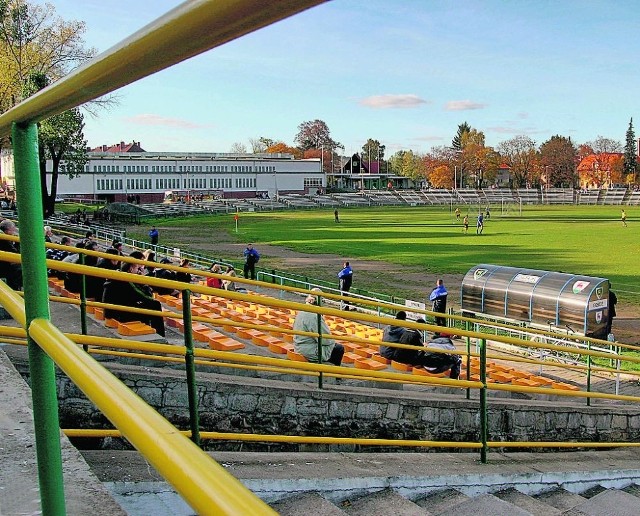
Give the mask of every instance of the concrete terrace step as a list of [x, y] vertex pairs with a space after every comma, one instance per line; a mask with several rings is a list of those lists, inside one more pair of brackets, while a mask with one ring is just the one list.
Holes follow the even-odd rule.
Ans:
[[494, 493], [494, 495], [504, 501], [512, 504], [532, 514], [544, 514], [547, 516], [554, 516], [559, 515], [563, 512], [531, 496], [525, 494], [513, 488], [512, 488]]
[[638, 497], [621, 490], [613, 489], [609, 489], [603, 491], [595, 496], [577, 505], [564, 514], [579, 516], [584, 515], [595, 516], [599, 516], [607, 514], [614, 514], [617, 516], [637, 516], [640, 512], [640, 500]]
[[347, 514], [355, 516], [370, 516], [376, 514], [386, 514], [398, 516], [423, 516], [431, 514], [428, 511], [394, 491], [387, 489], [352, 500], [343, 501], [341, 505]]
[[454, 506], [444, 512], [432, 513], [441, 516], [476, 516], [481, 515], [504, 516], [532, 516], [532, 513], [508, 502], [502, 500], [491, 494], [483, 494]]
[[322, 516], [338, 516], [348, 514], [317, 493], [305, 493], [305, 494], [288, 498], [271, 504], [271, 507], [282, 516], [294, 516], [304, 514]]
[[447, 511], [454, 507], [470, 500], [471, 498], [459, 491], [454, 489], [447, 489], [440, 491], [438, 491], [426, 497], [420, 499], [415, 502], [422, 507], [429, 510], [430, 513], [436, 515]]
[[546, 492], [536, 496], [535, 498], [544, 503], [562, 511], [567, 511], [584, 502], [586, 498], [561, 488], [559, 488]]

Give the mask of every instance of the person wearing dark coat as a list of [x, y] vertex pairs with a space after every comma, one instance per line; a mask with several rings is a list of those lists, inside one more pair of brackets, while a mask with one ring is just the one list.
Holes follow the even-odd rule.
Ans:
[[[383, 330], [382, 342], [399, 343], [402, 336], [407, 328], [402, 326], [390, 325]], [[382, 345], [380, 347], [380, 355], [390, 360], [395, 360], [396, 351], [399, 349]], [[396, 315], [395, 319], [405, 321], [407, 317], [406, 311], [399, 311]]]
[[[4, 278], [8, 286], [15, 290], [22, 290], [23, 280], [21, 265], [18, 263], [0, 262], [0, 278]], [[14, 222], [8, 219], [4, 219], [0, 224], [0, 231], [5, 234], [9, 235], [18, 236], [17, 228]], [[0, 251], [20, 254], [19, 243], [9, 240], [0, 240]]]
[[[152, 310], [161, 311], [161, 303], [154, 299], [150, 288], [142, 284], [116, 280], [107, 280], [104, 284], [103, 295], [102, 299], [104, 303]], [[110, 318], [122, 322], [141, 321], [153, 327], [158, 334], [164, 337], [165, 333], [164, 319], [160, 316], [146, 315], [138, 313], [126, 312], [114, 309], [105, 309], [105, 318]], [[142, 264], [124, 262], [119, 270], [132, 274], [141, 274], [143, 269]], [[143, 259], [142, 253], [134, 252], [129, 256], [139, 259]]]
[[[432, 311], [445, 314], [446, 312], [447, 297], [448, 293], [445, 287], [442, 279], [438, 279], [435, 287], [430, 294], [429, 299], [432, 303]], [[447, 321], [445, 317], [435, 316], [435, 324], [439, 326], [447, 326]]]

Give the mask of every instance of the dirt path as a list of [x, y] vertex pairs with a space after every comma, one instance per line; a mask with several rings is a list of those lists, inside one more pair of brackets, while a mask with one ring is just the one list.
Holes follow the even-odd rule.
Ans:
[[[283, 247], [260, 244], [257, 247], [262, 257], [260, 265], [282, 271], [288, 271], [321, 280], [337, 283], [337, 274], [345, 260], [349, 260], [354, 272], [354, 287], [424, 302], [438, 278], [442, 278], [449, 292], [449, 299], [453, 306], [460, 306], [460, 288], [463, 278], [463, 274], [452, 274], [436, 275], [416, 267], [398, 266], [385, 262], [372, 260], [362, 260], [330, 254], [310, 254], [294, 251]], [[182, 229], [168, 228], [161, 228], [163, 236], [168, 241], [181, 242], [190, 249], [216, 255], [221, 258], [237, 262], [241, 260], [246, 244], [235, 242], [232, 236], [226, 233], [217, 233], [210, 238], [185, 236]], [[640, 310], [638, 306], [621, 303], [616, 306], [618, 315], [614, 322], [613, 330], [618, 341], [629, 344], [640, 345]]]

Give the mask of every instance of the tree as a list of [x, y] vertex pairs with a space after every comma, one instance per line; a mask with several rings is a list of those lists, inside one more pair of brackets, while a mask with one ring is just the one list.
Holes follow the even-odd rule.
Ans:
[[454, 185], [454, 178], [451, 172], [451, 169], [446, 165], [439, 165], [432, 170], [428, 174], [428, 178], [429, 182], [433, 187], [438, 188], [452, 188]]
[[302, 151], [313, 149], [319, 149], [322, 147], [333, 150], [341, 144], [335, 141], [331, 138], [329, 129], [327, 125], [324, 121], [316, 119], [316, 120], [301, 123], [298, 127], [298, 132], [294, 140], [298, 145]]
[[628, 129], [626, 133], [626, 138], [624, 150], [624, 160], [623, 173], [626, 177], [628, 182], [635, 182], [637, 170], [637, 157], [636, 146], [637, 144], [633, 127], [633, 120], [631, 117]]
[[264, 144], [261, 140], [262, 139], [254, 138], [249, 138], [249, 143], [251, 147], [251, 153], [253, 154], [257, 154], [265, 152], [267, 145]]
[[56, 81], [65, 75], [72, 69], [95, 55], [95, 49], [85, 47], [83, 36], [85, 29], [84, 22], [64, 20], [57, 15], [53, 6], [49, 4], [41, 5], [25, 0], [0, 0], [0, 72], [0, 111], [4, 112], [22, 99], [26, 84], [34, 74], [40, 74], [47, 77], [50, 81]]
[[[4, 112], [17, 103], [45, 87], [49, 82], [58, 80], [74, 68], [95, 55], [95, 49], [85, 48], [83, 37], [85, 26], [84, 22], [66, 21], [58, 17], [53, 6], [31, 3], [27, 0], [0, 0], [0, 82], [0, 112]], [[39, 153], [44, 217], [52, 215], [57, 191], [57, 179], [61, 169], [72, 177], [86, 165], [86, 142], [83, 135], [84, 121], [79, 109], [72, 109], [42, 122], [39, 126]], [[50, 191], [47, 187], [46, 159], [51, 159], [53, 164]], [[107, 98], [106, 105], [113, 101]], [[0, 148], [4, 142], [0, 140]]]
[[385, 146], [380, 144], [379, 140], [368, 139], [366, 143], [362, 146], [362, 155], [364, 159], [366, 156], [366, 162], [376, 161], [380, 162], [384, 160]]
[[463, 123], [459, 125], [456, 135], [452, 141], [452, 148], [457, 151], [462, 150], [463, 146], [463, 139], [465, 134], [470, 132], [471, 128], [467, 122], [463, 122]]
[[245, 154], [247, 153], [247, 149], [245, 145], [243, 143], [239, 142], [235, 142], [231, 145], [230, 149], [230, 153], [239, 154]]
[[[39, 127], [39, 146], [41, 181], [43, 201], [44, 218], [47, 218], [54, 213], [55, 199], [57, 195], [57, 182], [60, 172], [66, 173], [70, 178], [79, 176], [88, 160], [87, 145], [83, 132], [84, 126], [83, 116], [78, 108], [75, 108], [49, 118], [41, 123]], [[50, 191], [46, 182], [46, 159], [52, 159], [52, 169]], [[64, 164], [61, 163], [64, 157]]]
[[405, 176], [415, 181], [423, 180], [426, 179], [427, 172], [424, 161], [424, 157], [419, 156], [411, 150], [406, 151], [402, 150], [397, 152], [388, 160], [394, 174]]
[[264, 152], [274, 154], [280, 153], [287, 154], [291, 154], [297, 159], [302, 159], [302, 152], [299, 148], [289, 146], [283, 142], [277, 142], [267, 148]]
[[500, 143], [498, 146], [498, 151], [511, 170], [511, 182], [514, 187], [529, 187], [535, 178], [534, 173], [536, 169], [537, 157], [535, 143], [532, 139], [525, 135], [521, 135]]
[[541, 175], [545, 177], [545, 185], [555, 187], [572, 187], [577, 186], [578, 180], [576, 166], [578, 162], [578, 151], [575, 146], [570, 137], [565, 137], [558, 135], [554, 135], [540, 146], [540, 157]]

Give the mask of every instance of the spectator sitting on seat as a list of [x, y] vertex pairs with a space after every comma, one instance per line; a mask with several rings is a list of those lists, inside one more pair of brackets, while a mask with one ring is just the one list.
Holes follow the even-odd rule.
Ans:
[[[47, 249], [46, 254], [46, 258], [49, 259], [60, 261], [64, 260], [71, 252], [65, 250], [51, 249]], [[60, 245], [69, 246], [71, 245], [71, 239], [67, 236], [63, 236], [60, 241]]]
[[[318, 318], [318, 314], [300, 310], [296, 316], [293, 326], [293, 330], [313, 333], [330, 334], [330, 330], [323, 317]], [[294, 348], [296, 352], [304, 356], [311, 362], [319, 362], [318, 357], [318, 336], [294, 335]], [[344, 353], [344, 347], [340, 344], [335, 343], [333, 339], [323, 337], [321, 342], [322, 346], [322, 352], [321, 361], [340, 366]], [[309, 305], [315, 305], [317, 301], [316, 295], [309, 294], [304, 302]], [[323, 292], [318, 288], [314, 288], [311, 292]], [[320, 319], [320, 328], [318, 328], [318, 319]]]
[[[100, 258], [97, 263], [96, 267], [105, 269], [110, 270], [118, 270], [121, 261], [117, 258]], [[108, 254], [117, 257], [121, 255], [118, 250], [112, 247], [104, 251]]]
[[[21, 263], [0, 262], [0, 278], [5, 278], [8, 286], [14, 290], [18, 290], [22, 289], [23, 278], [22, 275]], [[14, 222], [8, 219], [4, 219], [0, 224], [0, 231], [7, 235], [18, 236], [18, 231]], [[19, 243], [9, 240], [2, 239], [0, 242], [0, 251], [12, 253], [19, 253]]]
[[[450, 378], [455, 379], [459, 378], [462, 361], [460, 355], [454, 354], [433, 352], [425, 351], [426, 356], [424, 366], [425, 370], [431, 373], [436, 374], [450, 370]], [[434, 333], [432, 340], [426, 344], [429, 347], [452, 351], [456, 349], [449, 335], [447, 334]]]
[[[225, 290], [231, 291], [235, 291], [236, 289], [235, 282], [231, 279], [227, 280], [223, 280], [222, 283]], [[238, 277], [233, 266], [229, 265], [226, 270], [224, 274], [232, 278]]]
[[[192, 277], [190, 273], [181, 271], [175, 273], [175, 280], [187, 283], [191, 283]], [[182, 268], [186, 268], [190, 267], [190, 263], [188, 259], [181, 259], [179, 266]]]
[[[207, 277], [206, 283], [208, 287], [216, 288], [220, 289], [224, 287], [221, 279], [219, 278]], [[210, 272], [217, 274], [222, 274], [222, 270], [220, 265], [214, 262], [209, 269]]]
[[52, 242], [52, 237], [53, 235], [52, 230], [50, 226], [44, 226], [44, 228], [45, 242], [50, 243]]
[[[113, 280], [105, 281], [102, 299], [104, 303], [152, 310], [161, 311], [161, 306], [159, 301], [153, 299], [150, 289], [144, 285], [127, 281]], [[153, 327], [158, 335], [165, 336], [165, 330], [163, 316], [149, 315], [122, 311], [110, 308], [105, 310], [105, 317], [115, 319], [121, 322], [141, 321]], [[123, 262], [119, 270], [132, 274], [142, 274], [143, 264]], [[144, 257], [141, 252], [135, 251], [129, 256], [140, 260]]]
[[[401, 326], [389, 325], [383, 330], [382, 342], [399, 343], [402, 336], [407, 328]], [[382, 345], [380, 348], [380, 355], [390, 360], [395, 360], [396, 353], [399, 349]], [[399, 311], [396, 315], [395, 319], [405, 321], [407, 317], [406, 311]]]
[[[85, 278], [85, 292], [87, 298], [100, 299], [102, 295], [102, 288], [104, 279], [86, 275]], [[83, 275], [71, 272], [67, 272], [64, 281], [64, 288], [70, 292], [77, 293], [81, 292], [82, 279]], [[92, 266], [96, 266], [98, 262], [98, 257], [90, 255], [84, 255], [84, 265]], [[96, 251], [98, 243], [91, 240], [84, 248], [89, 251]], [[80, 254], [77, 254], [71, 263], [81, 264]], [[68, 261], [66, 259], [62, 261]]]
[[144, 259], [149, 262], [153, 262], [151, 264], [146, 266], [146, 275], [154, 275], [155, 270], [155, 266], [152, 264], [156, 262], [155, 256], [156, 258], [156, 252], [150, 249], [146, 249], [143, 253]]
[[[176, 281], [176, 274], [174, 271], [160, 267], [157, 267], [154, 272], [155, 277], [159, 279], [163, 279], [167, 280]], [[161, 295], [171, 295], [175, 297], [179, 297], [181, 293], [177, 290], [172, 288], [162, 287], [154, 287], [154, 291]], [[164, 257], [160, 262], [160, 264], [172, 264], [171, 259]]]

